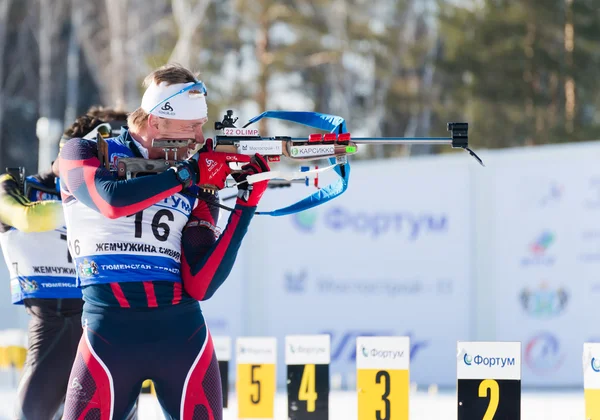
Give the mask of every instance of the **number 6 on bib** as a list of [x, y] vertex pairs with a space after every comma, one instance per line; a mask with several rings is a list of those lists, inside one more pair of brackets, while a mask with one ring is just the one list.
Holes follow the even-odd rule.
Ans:
[[357, 374], [358, 414], [359, 420], [409, 420], [409, 389], [410, 377], [409, 373], [410, 355], [410, 337], [358, 337], [356, 342], [357, 348], [356, 352]]

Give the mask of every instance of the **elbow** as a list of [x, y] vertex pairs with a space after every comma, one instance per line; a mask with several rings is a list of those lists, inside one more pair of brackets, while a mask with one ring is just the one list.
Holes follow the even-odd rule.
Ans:
[[206, 295], [207, 295], [206, 291], [201, 287], [197, 283], [193, 277], [185, 278], [188, 276], [184, 276], [183, 281], [183, 287], [186, 293], [194, 299], [198, 301], [203, 301], [207, 299]]
[[27, 222], [29, 221], [24, 221], [20, 223], [16, 223], [13, 227], [19, 231], [26, 233], [29, 233], [40, 232], [43, 230], [36, 230], [33, 225], [34, 224]]
[[214, 291], [212, 291], [209, 289], [200, 297], [195, 299], [199, 301], [206, 301], [210, 299], [214, 294]]
[[112, 207], [109, 207], [111, 208], [101, 210], [100, 212], [103, 216], [108, 218], [109, 219], [116, 219], [122, 216], [117, 210]]
[[19, 220], [14, 222], [12, 226], [19, 231], [26, 233], [30, 233], [43, 232], [54, 230], [58, 224], [46, 223], [39, 220], [35, 217], [29, 214]]
[[194, 300], [199, 301], [205, 301], [209, 298], [206, 294], [192, 288], [193, 289], [190, 289], [186, 288], [186, 291]]
[[106, 205], [102, 206], [98, 206], [98, 211], [105, 217], [109, 219], [118, 219], [118, 218], [130, 215], [129, 213], [118, 207], [113, 206], [113, 205], [109, 203]]

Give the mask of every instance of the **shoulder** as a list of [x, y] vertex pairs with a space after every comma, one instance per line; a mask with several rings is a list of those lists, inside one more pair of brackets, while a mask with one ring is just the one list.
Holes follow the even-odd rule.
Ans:
[[98, 149], [96, 141], [80, 138], [72, 138], [63, 146], [61, 150], [59, 155], [61, 159], [70, 160], [80, 160], [87, 159], [93, 157], [97, 157], [97, 153]]

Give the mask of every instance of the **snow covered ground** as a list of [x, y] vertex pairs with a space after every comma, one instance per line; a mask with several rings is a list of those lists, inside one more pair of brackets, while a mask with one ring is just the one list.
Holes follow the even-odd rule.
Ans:
[[[583, 392], [572, 391], [536, 393], [524, 391], [522, 399], [522, 420], [583, 420], [585, 414]], [[446, 392], [430, 395], [425, 392], [418, 392], [411, 395], [410, 420], [451, 420], [456, 419], [456, 398], [454, 393]], [[355, 393], [335, 391], [330, 394], [330, 420], [357, 420], [356, 397]], [[143, 394], [140, 410], [140, 420], [160, 420], [164, 419], [154, 395]], [[13, 402], [15, 390], [6, 389], [0, 390], [0, 420], [9, 420]], [[287, 420], [286, 397], [284, 393], [277, 393], [275, 420]], [[233, 420], [238, 419], [235, 403], [235, 394], [230, 394], [231, 407], [225, 410], [224, 420]]]

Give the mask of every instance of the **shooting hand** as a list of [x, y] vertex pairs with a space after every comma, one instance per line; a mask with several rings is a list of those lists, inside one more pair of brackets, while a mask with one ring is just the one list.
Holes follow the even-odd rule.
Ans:
[[229, 165], [232, 162], [250, 162], [250, 156], [242, 155], [233, 153], [215, 152], [213, 139], [209, 138], [206, 141], [202, 149], [188, 160], [195, 168], [197, 176], [195, 183], [201, 187], [212, 187], [220, 190], [224, 188], [226, 179], [231, 172]]
[[250, 163], [242, 167], [242, 173], [237, 173], [232, 175], [236, 182], [241, 184], [237, 185], [238, 191], [238, 197], [236, 203], [237, 204], [249, 207], [256, 207], [258, 204], [268, 185], [268, 180], [257, 182], [249, 185], [247, 181], [247, 176], [254, 174], [270, 171], [270, 168], [265, 158], [261, 155], [257, 153], [251, 159]]

